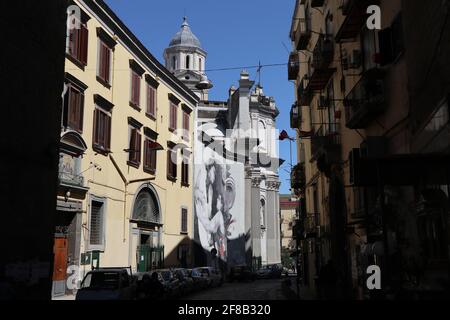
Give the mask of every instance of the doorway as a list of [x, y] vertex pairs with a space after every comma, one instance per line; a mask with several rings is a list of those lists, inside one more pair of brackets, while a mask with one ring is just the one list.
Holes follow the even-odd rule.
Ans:
[[54, 242], [54, 258], [53, 281], [53, 295], [56, 296], [64, 295], [66, 288], [67, 264], [68, 248], [67, 237], [55, 237]]

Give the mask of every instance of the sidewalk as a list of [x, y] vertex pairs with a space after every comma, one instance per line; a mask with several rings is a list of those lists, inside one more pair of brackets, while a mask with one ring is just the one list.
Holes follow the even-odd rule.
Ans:
[[285, 282], [286, 278], [282, 283], [282, 289], [283, 293], [288, 300], [317, 300], [317, 297], [314, 291], [306, 287], [302, 286], [300, 286], [300, 297], [298, 297], [297, 291], [297, 287], [296, 278], [290, 278], [291, 282], [291, 284], [289, 287]]
[[52, 297], [52, 300], [59, 301], [57, 300], [62, 301], [66, 301], [75, 300], [75, 295], [61, 295], [63, 296]]

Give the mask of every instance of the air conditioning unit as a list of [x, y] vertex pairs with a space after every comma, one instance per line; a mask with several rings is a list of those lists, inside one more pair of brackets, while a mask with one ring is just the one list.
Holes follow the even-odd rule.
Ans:
[[357, 69], [361, 67], [362, 61], [362, 55], [360, 50], [353, 50], [353, 52], [349, 55], [349, 59], [348, 64], [350, 69]]

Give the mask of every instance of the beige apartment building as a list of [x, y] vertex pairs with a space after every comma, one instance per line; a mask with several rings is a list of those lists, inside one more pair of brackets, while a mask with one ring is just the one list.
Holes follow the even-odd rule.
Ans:
[[280, 199], [281, 225], [281, 246], [282, 250], [286, 250], [287, 252], [292, 253], [296, 249], [296, 245], [295, 240], [293, 236], [293, 227], [297, 218], [297, 214], [298, 202], [296, 198], [291, 195], [280, 195]]
[[[300, 206], [296, 237], [300, 242], [303, 285], [316, 289], [317, 296], [323, 298], [318, 283], [323, 266], [331, 260], [337, 275], [338, 296], [365, 299], [381, 294], [385, 297], [400, 295], [427, 296], [444, 290], [436, 279], [448, 278], [449, 262], [448, 245], [448, 226], [449, 220], [448, 137], [445, 133], [449, 129], [448, 73], [441, 73], [449, 68], [445, 58], [449, 51], [450, 28], [445, 24], [445, 13], [449, 10], [447, 4], [437, 3], [429, 6], [411, 1], [391, 0], [387, 1], [355, 0], [296, 0], [290, 33], [294, 51], [289, 56], [288, 75], [297, 84], [296, 100], [291, 110], [291, 127], [297, 129], [297, 149], [299, 162], [292, 171], [292, 188], [305, 206]], [[383, 290], [369, 292], [366, 285], [368, 265], [380, 265], [383, 277]], [[377, 5], [381, 10], [381, 30], [372, 30], [367, 27], [367, 7]], [[414, 25], [423, 25], [423, 30], [417, 31]], [[430, 67], [419, 67], [418, 62]]]
[[192, 153], [194, 113], [199, 98], [176, 78], [156, 59], [103, 1], [89, 0], [75, 0], [69, 8], [70, 19], [81, 17], [79, 28], [68, 27], [65, 70], [65, 91], [62, 106], [59, 184], [57, 206], [57, 226], [55, 231], [53, 296], [71, 292], [70, 284], [79, 282], [85, 273], [93, 267], [131, 266], [134, 271], [147, 271], [151, 269], [172, 266], [189, 266], [192, 258], [191, 247], [193, 235], [192, 178]]

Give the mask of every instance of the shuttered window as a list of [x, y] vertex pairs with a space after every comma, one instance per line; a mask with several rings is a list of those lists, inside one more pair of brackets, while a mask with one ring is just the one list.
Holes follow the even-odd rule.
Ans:
[[110, 84], [110, 78], [111, 56], [111, 48], [108, 47], [103, 41], [99, 40], [99, 59], [98, 72], [97, 76], [101, 79], [100, 80], [107, 84]]
[[93, 140], [93, 149], [102, 153], [108, 152], [110, 151], [111, 129], [111, 115], [99, 108], [95, 108], [94, 113], [94, 117]]
[[185, 155], [183, 155], [183, 158], [181, 170], [181, 184], [184, 186], [189, 186], [189, 156]]
[[170, 102], [170, 108], [169, 117], [170, 115], [169, 124], [169, 130], [174, 131], [177, 129], [177, 105], [176, 105], [172, 102]]
[[181, 211], [181, 233], [188, 233], [188, 210], [186, 208], [182, 208]]
[[88, 30], [85, 24], [81, 24], [79, 29], [77, 28], [73, 28], [69, 30], [68, 54], [79, 62], [84, 66], [88, 65], [87, 64], [88, 40]]
[[156, 171], [156, 167], [157, 151], [152, 140], [148, 139], [146, 139], [144, 143], [144, 170], [154, 175]]
[[141, 76], [134, 71], [132, 69], [131, 74], [131, 92], [130, 103], [135, 107], [139, 107], [140, 103], [140, 88]]
[[152, 85], [148, 84], [147, 85], [147, 107], [146, 114], [152, 117], [152, 118], [156, 118], [156, 100], [157, 94], [156, 96], [157, 90]]
[[176, 162], [177, 155], [176, 151], [172, 149], [169, 149], [167, 152], [167, 178], [170, 180], [176, 180], [177, 176], [177, 160]]
[[183, 111], [183, 140], [188, 141], [189, 141], [189, 136], [190, 122], [190, 118], [189, 114], [185, 111]]
[[82, 134], [83, 126], [84, 104], [84, 95], [81, 91], [70, 84], [68, 84], [68, 89], [64, 98], [63, 124], [65, 128], [69, 128], [78, 132]]
[[89, 241], [91, 246], [100, 246], [104, 245], [104, 204], [105, 203], [93, 200], [91, 203], [91, 213], [90, 217], [89, 236]]
[[137, 167], [140, 165], [141, 157], [141, 134], [140, 134], [138, 129], [134, 128], [132, 128], [130, 134], [129, 155], [129, 164], [130, 164]]

